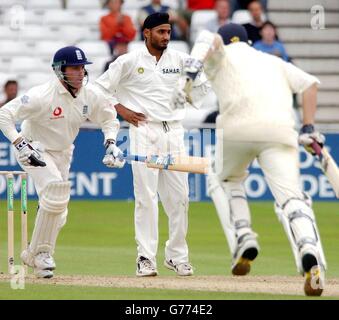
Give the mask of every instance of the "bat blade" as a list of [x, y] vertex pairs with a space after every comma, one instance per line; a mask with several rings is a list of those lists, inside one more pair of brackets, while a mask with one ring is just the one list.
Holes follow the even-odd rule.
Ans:
[[339, 198], [339, 171], [338, 167], [336, 163], [332, 157], [326, 147], [321, 148], [318, 143], [314, 142], [310, 145], [314, 150], [319, 158], [322, 170], [328, 179], [334, 191], [337, 198]]
[[210, 161], [208, 158], [202, 157], [181, 156], [173, 157], [171, 158], [172, 162], [168, 163], [162, 161], [162, 157], [154, 156], [146, 160], [147, 167], [152, 168], [164, 169], [169, 170], [176, 171], [193, 173], [202, 174], [207, 174], [209, 170], [210, 165]]
[[130, 155], [126, 155], [122, 158], [128, 161], [132, 161], [145, 162], [147, 167], [149, 168], [174, 171], [194, 173], [203, 174], [207, 174], [209, 170], [210, 166], [210, 159], [205, 157], [178, 156], [174, 157], [170, 155], [162, 156], [156, 155], [146, 156]]

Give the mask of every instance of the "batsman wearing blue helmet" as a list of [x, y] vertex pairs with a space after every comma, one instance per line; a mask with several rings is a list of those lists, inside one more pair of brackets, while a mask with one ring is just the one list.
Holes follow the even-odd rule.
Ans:
[[302, 192], [299, 183], [298, 133], [295, 129], [292, 101], [292, 93], [301, 93], [303, 98], [303, 125], [299, 137], [299, 142], [312, 152], [310, 144], [316, 140], [321, 146], [324, 142], [324, 136], [314, 130], [314, 117], [316, 110], [316, 103], [318, 79], [281, 59], [258, 51], [248, 45], [246, 30], [241, 25], [229, 24], [220, 28], [217, 35], [204, 30], [198, 37], [191, 53], [192, 64], [186, 68], [186, 81], [190, 82], [199, 71], [200, 66], [204, 64], [204, 70], [219, 100], [220, 112], [216, 122], [217, 132], [217, 140], [215, 160], [215, 173], [208, 176], [209, 193], [214, 202], [226, 236], [232, 256], [232, 274], [238, 276], [249, 274], [251, 264], [260, 251], [256, 233], [252, 230], [250, 212], [243, 183], [247, 176], [247, 168], [253, 160], [257, 159], [265, 175], [266, 180], [275, 199], [275, 210], [286, 232], [294, 254], [298, 271], [305, 276], [305, 295], [320, 295], [323, 290], [323, 279], [326, 263], [312, 206], [311, 199]]
[[[55, 53], [52, 66], [57, 77], [44, 84], [32, 88], [25, 94], [9, 102], [0, 109], [0, 128], [4, 134], [15, 147], [17, 160], [24, 171], [28, 173], [34, 184], [39, 198], [39, 206], [32, 238], [28, 249], [21, 253], [21, 257], [24, 263], [33, 268], [37, 278], [51, 278], [56, 265], [53, 258], [57, 237], [60, 230], [66, 222], [70, 192], [69, 171], [74, 147], [73, 143], [79, 131], [80, 126], [88, 119], [101, 127], [105, 138], [106, 152], [104, 163], [111, 167], [122, 167], [125, 163], [116, 158], [120, 152], [115, 142], [119, 127], [115, 109], [109, 99], [104, 97], [95, 87], [87, 83], [88, 76], [85, 66], [91, 63], [80, 48], [71, 46], [62, 48]], [[18, 132], [15, 125], [17, 121], [21, 122], [21, 131]]]

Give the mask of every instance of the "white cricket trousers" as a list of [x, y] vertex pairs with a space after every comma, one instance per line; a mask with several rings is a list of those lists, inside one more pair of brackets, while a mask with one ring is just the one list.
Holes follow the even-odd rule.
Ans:
[[63, 151], [47, 151], [43, 152], [43, 158], [46, 163], [46, 167], [39, 167], [25, 166], [21, 165], [19, 161], [18, 162], [24, 171], [27, 172], [30, 177], [33, 181], [36, 191], [39, 197], [44, 188], [49, 184], [53, 182], [63, 182], [68, 181], [70, 167], [74, 148], [74, 144], [70, 148]]
[[[156, 267], [156, 257], [158, 245], [158, 194], [168, 218], [169, 223], [168, 227], [169, 233], [169, 238], [166, 243], [165, 250], [165, 259], [172, 260], [174, 264], [188, 262], [188, 247], [186, 241], [186, 237], [188, 226], [188, 207], [189, 203], [188, 194], [188, 173], [154, 169], [147, 168], [144, 163], [133, 162], [132, 165], [134, 189], [135, 201], [135, 237], [137, 244], [137, 251], [138, 257], [142, 256], [151, 260]], [[131, 125], [129, 129], [131, 153], [140, 155], [161, 154], [181, 155], [185, 154], [184, 139], [184, 129], [179, 121], [162, 123], [148, 122], [137, 127]]]
[[276, 201], [279, 205], [283, 205], [290, 198], [304, 199], [299, 180], [299, 154], [297, 149], [291, 146], [278, 143], [264, 142], [253, 142], [227, 141], [223, 140], [222, 144], [218, 144], [216, 150], [216, 172], [220, 181], [227, 181], [231, 189], [243, 189], [242, 183], [248, 175], [248, 166], [256, 157], [265, 176], [266, 181]]
[[[45, 151], [43, 154], [44, 161], [46, 162], [46, 167], [38, 167], [24, 166], [20, 164], [23, 170], [28, 173], [28, 174], [33, 181], [36, 191], [38, 195], [39, 199], [42, 192], [47, 185], [54, 182], [63, 182], [68, 181], [71, 161], [74, 148], [74, 144], [70, 148], [63, 151]], [[67, 221], [68, 210], [66, 209], [64, 213], [61, 215], [57, 225], [55, 227], [56, 230], [45, 230], [49, 233], [54, 233], [58, 234]], [[55, 243], [51, 243], [52, 248], [51, 252], [54, 252], [55, 247]], [[54, 224], [49, 224], [48, 227], [50, 228], [54, 228]], [[36, 241], [33, 237], [31, 243], [35, 243]], [[34, 236], [36, 232], [33, 231], [32, 235]]]

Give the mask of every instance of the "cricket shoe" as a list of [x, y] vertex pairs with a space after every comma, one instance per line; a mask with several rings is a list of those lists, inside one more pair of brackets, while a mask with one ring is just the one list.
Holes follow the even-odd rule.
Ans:
[[259, 246], [256, 239], [257, 235], [254, 233], [247, 233], [238, 238], [238, 245], [233, 259], [232, 266], [232, 274], [238, 276], [243, 276], [249, 273], [251, 269], [251, 264], [258, 254], [259, 250]]
[[137, 265], [136, 276], [141, 277], [156, 276], [158, 273], [157, 269], [149, 259], [142, 256], [140, 256], [137, 261]]
[[33, 268], [34, 270], [34, 274], [39, 278], [52, 278], [54, 274], [53, 271], [56, 267], [53, 257], [47, 252], [41, 252], [32, 257], [32, 254], [28, 251], [30, 250], [24, 250], [21, 254], [21, 258], [24, 263], [25, 264]]
[[169, 269], [175, 271], [177, 275], [182, 276], [190, 276], [194, 274], [192, 265], [188, 262], [187, 263], [183, 263], [175, 264], [170, 259], [169, 261], [165, 260], [164, 262], [164, 266]]
[[318, 261], [315, 254], [309, 252], [302, 255], [302, 264], [304, 271], [305, 282], [304, 285], [304, 291], [307, 296], [321, 296], [324, 288], [325, 282], [325, 274], [324, 270], [321, 265], [319, 265]]

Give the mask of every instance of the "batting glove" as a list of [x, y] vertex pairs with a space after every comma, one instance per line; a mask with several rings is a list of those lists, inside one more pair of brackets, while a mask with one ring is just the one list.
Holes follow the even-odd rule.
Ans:
[[110, 168], [121, 168], [124, 166], [125, 162], [122, 151], [116, 146], [115, 142], [116, 141], [112, 139], [108, 139], [105, 144], [106, 152], [106, 154], [103, 159], [103, 164]]
[[185, 75], [186, 75], [194, 81], [198, 75], [202, 70], [203, 66], [203, 63], [199, 60], [192, 58], [188, 58], [184, 61], [184, 65], [183, 70]]
[[23, 137], [16, 141], [14, 145], [15, 147], [18, 151], [18, 160], [23, 166], [44, 167], [46, 166], [46, 162], [45, 164], [42, 154], [43, 150], [39, 142], [35, 142], [29, 143], [29, 141], [25, 138]]
[[186, 103], [192, 103], [192, 99], [190, 95], [191, 88], [192, 84], [192, 80], [187, 76], [181, 76], [178, 80], [175, 87], [172, 98], [172, 103], [174, 107], [174, 109], [182, 109], [185, 107]]
[[306, 124], [308, 125], [303, 125], [300, 131], [299, 138], [298, 140], [300, 144], [302, 144], [306, 150], [307, 151], [313, 155], [315, 155], [316, 154], [311, 145], [313, 142], [317, 142], [322, 148], [325, 142], [325, 136], [319, 132], [315, 131], [314, 126], [311, 124]]

